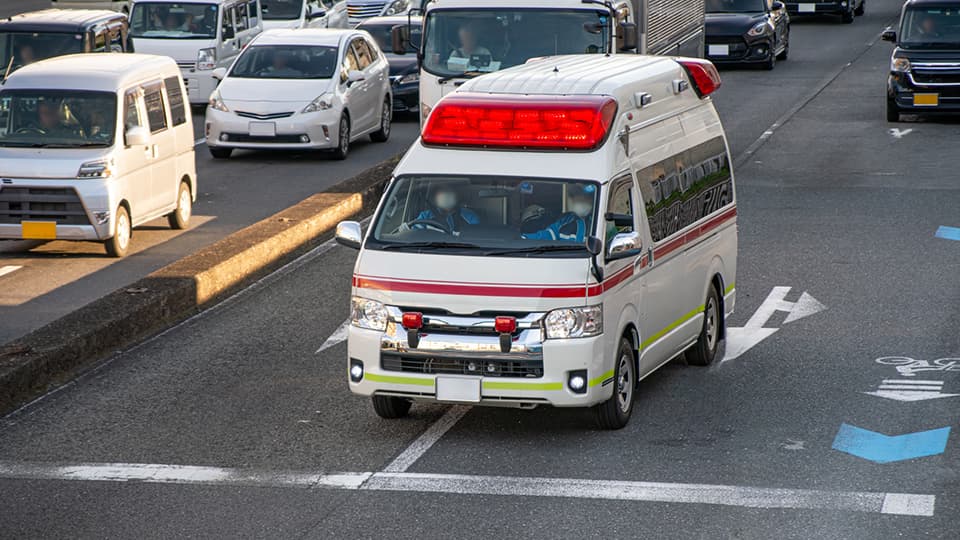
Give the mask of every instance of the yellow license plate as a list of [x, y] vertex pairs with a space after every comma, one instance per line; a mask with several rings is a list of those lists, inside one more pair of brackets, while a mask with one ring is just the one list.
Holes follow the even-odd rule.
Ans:
[[938, 94], [934, 93], [925, 93], [923, 94], [914, 94], [913, 99], [913, 106], [938, 106]]
[[56, 222], [21, 222], [23, 239], [56, 239]]

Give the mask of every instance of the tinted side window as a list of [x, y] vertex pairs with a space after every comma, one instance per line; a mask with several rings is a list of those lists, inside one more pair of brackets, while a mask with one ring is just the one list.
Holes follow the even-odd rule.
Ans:
[[93, 52], [107, 52], [107, 29], [99, 29], [94, 36]]
[[247, 30], [250, 28], [250, 24], [248, 14], [248, 4], [239, 4], [234, 7], [234, 12], [236, 32], [242, 32]]
[[164, 80], [170, 107], [171, 115], [171, 119], [173, 126], [178, 126], [186, 123], [186, 109], [179, 79], [176, 77], [170, 77]]
[[[632, 178], [628, 177], [617, 181], [611, 191], [607, 207], [607, 213], [611, 213], [623, 216], [634, 217], [633, 198], [633, 185]], [[629, 225], [624, 224], [618, 225], [612, 220], [607, 220], [605, 228], [606, 239], [609, 241], [614, 236], [619, 233], [633, 232], [634, 228], [632, 221]]]
[[658, 242], [684, 228], [732, 203], [733, 199], [733, 190], [729, 159], [722, 138], [718, 137], [637, 172], [637, 178], [644, 203], [653, 241]]
[[248, 24], [250, 28], [256, 27], [259, 23], [259, 19], [258, 4], [257, 0], [249, 0], [247, 9], [248, 13]]
[[357, 56], [358, 64], [358, 69], [362, 70], [367, 68], [372, 63], [369, 48], [363, 39], [358, 38], [354, 40], [352, 44]]
[[144, 87], [144, 100], [147, 117], [151, 133], [156, 133], [167, 128], [166, 114], [161, 91], [161, 85], [157, 83]]
[[375, 62], [379, 57], [378, 52], [378, 48], [368, 40], [364, 39], [363, 42], [369, 52], [370, 58], [371, 63]]
[[222, 39], [226, 40], [233, 39], [235, 35], [233, 23], [234, 9], [232, 8], [222, 9]]

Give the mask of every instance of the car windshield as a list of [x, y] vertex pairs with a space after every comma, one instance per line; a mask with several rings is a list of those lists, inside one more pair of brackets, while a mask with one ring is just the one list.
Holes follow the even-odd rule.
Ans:
[[[374, 39], [382, 51], [389, 53], [393, 52], [392, 35], [392, 29], [398, 24], [386, 24], [378, 23], [366, 24], [362, 23], [357, 28], [368, 32]], [[413, 24], [411, 30], [411, 36], [410, 41], [407, 46], [407, 53], [415, 53], [421, 40], [420, 34], [421, 28], [419, 24]], [[403, 26], [407, 23], [401, 23]]]
[[216, 38], [217, 31], [218, 5], [211, 4], [164, 2], [135, 3], [131, 18], [131, 25], [130, 36], [137, 38], [164, 39], [191, 39]]
[[338, 48], [331, 46], [256, 45], [248, 48], [243, 52], [230, 72], [229, 77], [272, 79], [328, 79], [333, 77], [337, 67]]
[[438, 9], [428, 12], [425, 24], [423, 69], [431, 73], [443, 77], [473, 76], [521, 64], [532, 58], [563, 54], [608, 53], [610, 44], [610, 13], [586, 9], [574, 10], [519, 9], [515, 10], [495, 9]]
[[950, 7], [909, 8], [904, 15], [901, 31], [900, 44], [905, 47], [916, 46], [924, 47], [960, 49], [960, 8]]
[[80, 33], [73, 33], [51, 32], [47, 33], [27, 32], [0, 32], [0, 59], [2, 59], [2, 69], [5, 73], [8, 66], [13, 70], [36, 61], [65, 54], [80, 53], [84, 51], [84, 35]]
[[401, 176], [392, 183], [383, 205], [375, 220], [369, 248], [419, 251], [428, 250], [450, 250], [469, 255], [496, 256], [586, 256], [585, 239], [593, 234], [599, 186], [590, 181], [491, 176]]
[[294, 20], [299, 18], [302, 14], [305, 0], [261, 0], [261, 9], [264, 20]]
[[706, 0], [706, 13], [747, 13], [760, 12], [765, 10], [765, 4], [766, 0]]
[[98, 92], [39, 90], [5, 90], [0, 93], [0, 147], [54, 147], [58, 148], [107, 147], [112, 145], [116, 128], [116, 97], [113, 93]]

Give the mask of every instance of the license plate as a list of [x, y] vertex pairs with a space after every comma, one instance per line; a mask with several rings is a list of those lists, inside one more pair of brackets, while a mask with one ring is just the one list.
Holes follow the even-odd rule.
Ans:
[[939, 101], [939, 96], [935, 93], [924, 93], [920, 94], [913, 94], [913, 106], [937, 106]]
[[276, 135], [276, 124], [272, 122], [250, 122], [248, 126], [249, 134], [250, 136], [273, 137]]
[[56, 222], [37, 222], [33, 221], [27, 222], [21, 222], [23, 240], [24, 239], [56, 239]]
[[816, 13], [816, 4], [798, 4], [798, 13]]
[[480, 399], [480, 378], [448, 377], [437, 377], [436, 382], [436, 392], [437, 400], [442, 401], [479, 403]]
[[720, 45], [708, 45], [708, 56], [729, 56], [729, 45], [725, 44]]

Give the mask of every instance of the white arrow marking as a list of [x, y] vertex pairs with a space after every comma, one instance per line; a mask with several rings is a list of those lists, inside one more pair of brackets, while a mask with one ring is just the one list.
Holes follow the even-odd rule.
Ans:
[[891, 128], [888, 133], [895, 138], [900, 139], [914, 130], [912, 129], [906, 129], [902, 130], [898, 128]]
[[910, 402], [958, 396], [959, 394], [949, 394], [941, 393], [944, 384], [943, 381], [931, 380], [907, 380], [889, 379], [882, 382], [877, 391], [869, 392], [862, 392], [865, 394], [898, 401], [906, 402]]
[[765, 324], [770, 320], [776, 311], [788, 312], [788, 316], [783, 323], [786, 324], [827, 309], [828, 308], [804, 291], [797, 303], [784, 300], [792, 287], [778, 286], [772, 289], [768, 296], [742, 328], [731, 327], [727, 328], [726, 337], [726, 350], [722, 362], [734, 360], [753, 347], [776, 332], [778, 328], [764, 328]]
[[827, 309], [827, 307], [804, 291], [798, 301], [792, 305], [786, 318], [784, 324], [790, 323], [800, 319]]
[[348, 336], [348, 328], [351, 320], [348, 318], [334, 331], [315, 353], [315, 355], [346, 340]]
[[724, 357], [722, 362], [726, 362], [737, 358], [762, 341], [779, 330], [776, 328], [745, 328], [727, 328], [726, 337], [726, 347]]
[[2, 266], [4, 267], [0, 267], [0, 276], [3, 276], [12, 273], [21, 268], [23, 267], [21, 266]]

